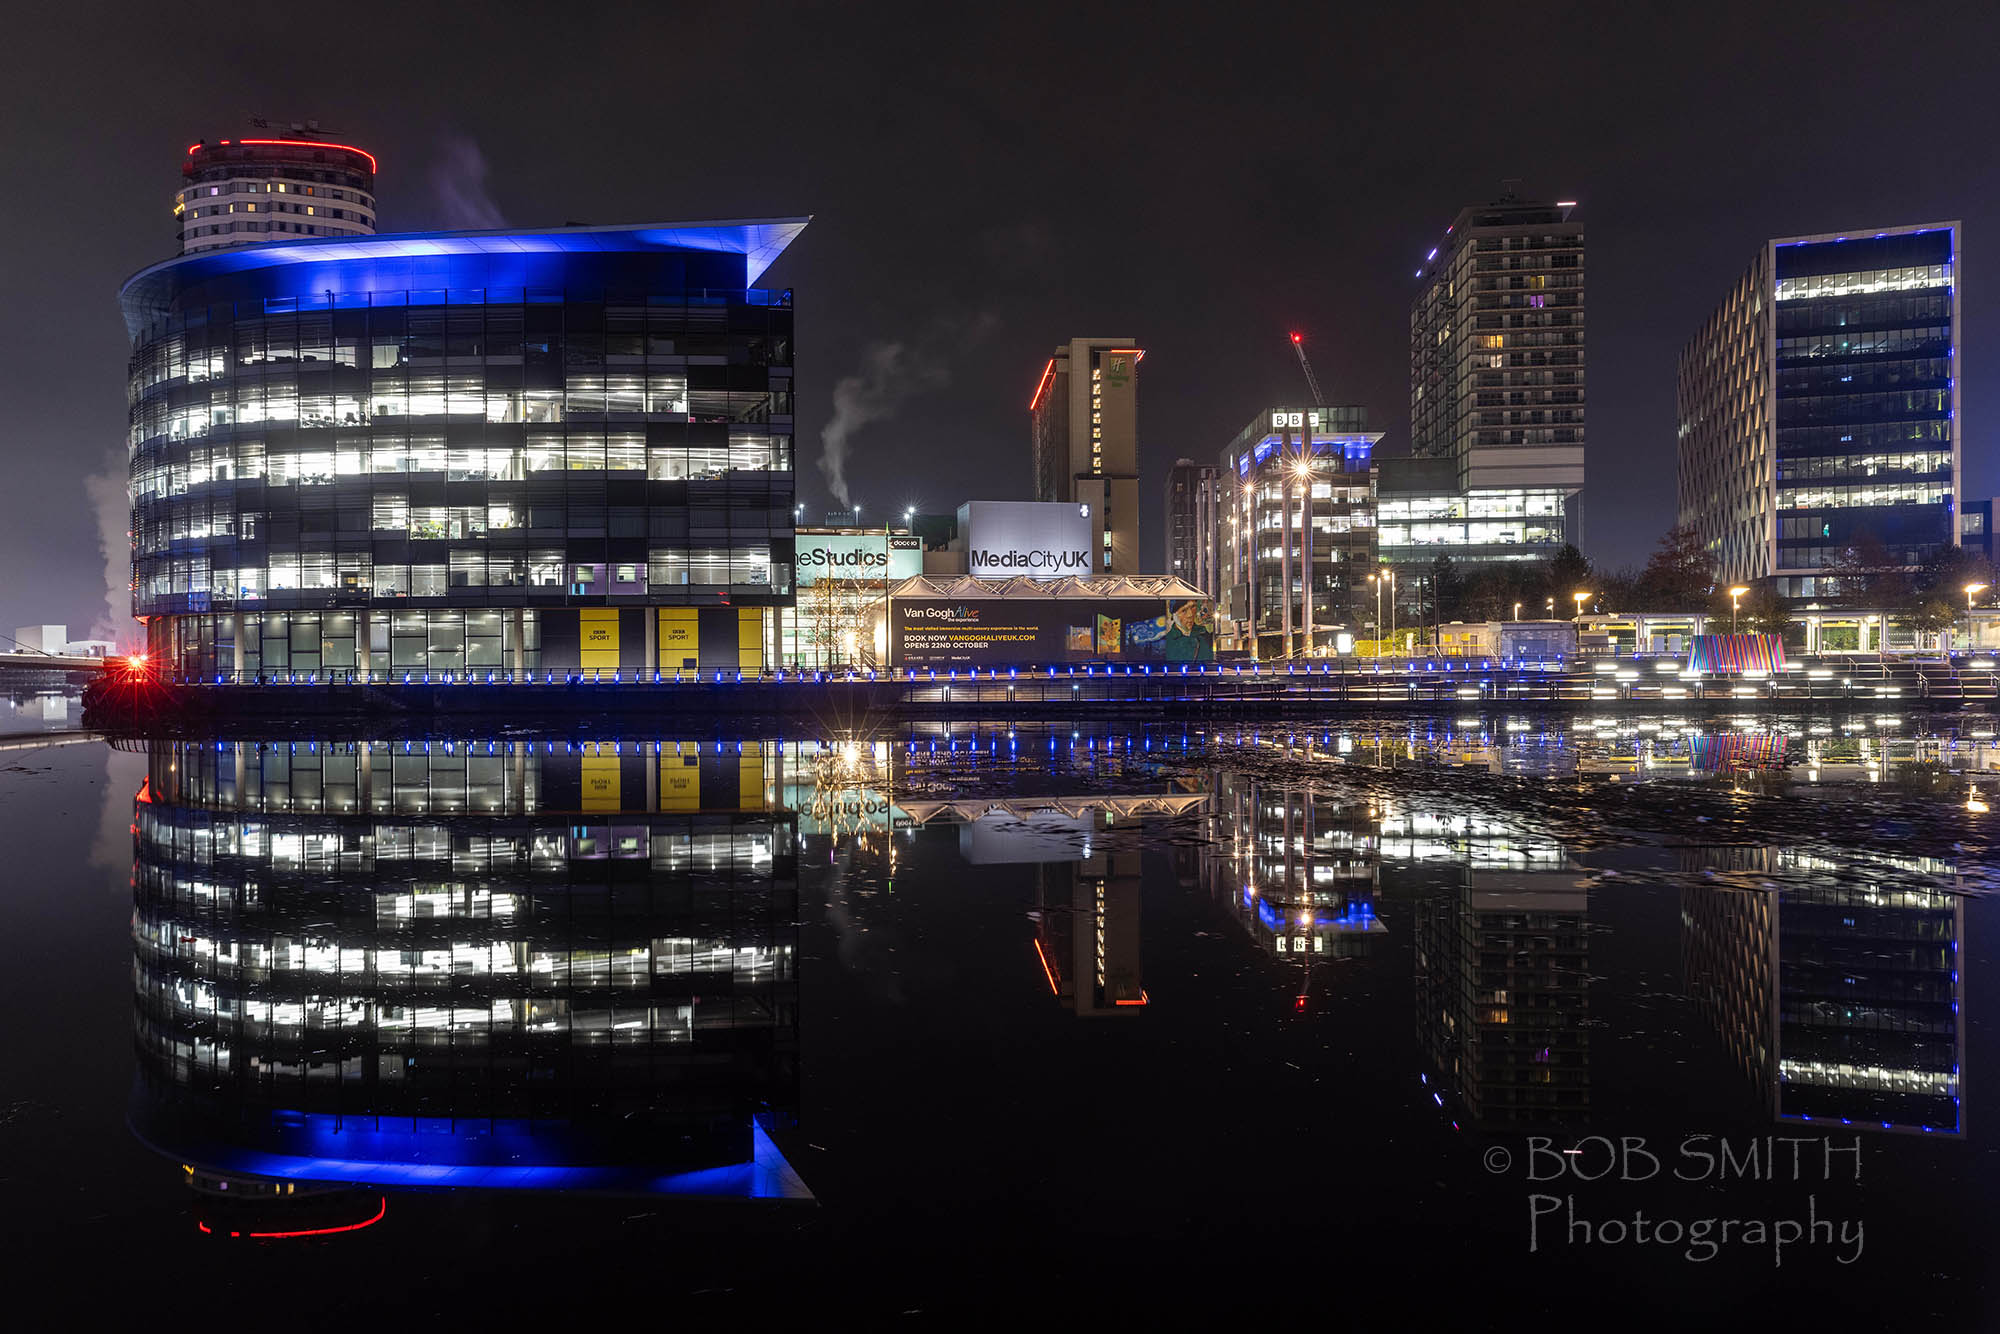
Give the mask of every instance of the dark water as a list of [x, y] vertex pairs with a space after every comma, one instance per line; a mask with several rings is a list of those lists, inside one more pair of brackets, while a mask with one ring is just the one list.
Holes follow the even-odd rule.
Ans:
[[1989, 1119], [1992, 836], [2000, 761], [1988, 715], [1865, 715], [1787, 719], [1412, 717], [1223, 732], [963, 724], [789, 737], [479, 734], [58, 743], [0, 751], [9, 1029], [0, 1110], [9, 1253], [24, 1275], [95, 1272], [58, 1293], [78, 1318], [174, 1320], [223, 1311], [281, 1312], [289, 1324], [720, 1318], [1083, 1318], [1290, 1313], [1357, 1326], [1547, 1327], [1552, 1317], [1994, 1329], [1995, 1165]]

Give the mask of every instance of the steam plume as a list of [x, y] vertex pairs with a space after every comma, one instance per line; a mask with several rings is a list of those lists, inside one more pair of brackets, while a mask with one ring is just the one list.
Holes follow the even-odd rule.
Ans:
[[124, 644], [134, 639], [130, 600], [131, 561], [128, 462], [122, 447], [107, 458], [104, 467], [86, 476], [84, 486], [96, 526], [104, 573], [104, 613], [93, 620], [89, 637]]
[[477, 144], [469, 138], [453, 136], [443, 139], [438, 160], [430, 167], [429, 176], [438, 214], [447, 230], [490, 230], [506, 227], [506, 220], [487, 189], [487, 163]]
[[819, 465], [833, 495], [844, 508], [852, 504], [846, 473], [853, 434], [867, 424], [893, 417], [908, 397], [949, 383], [949, 371], [939, 362], [912, 350], [903, 342], [876, 342], [864, 348], [861, 372], [839, 379], [832, 392], [833, 415], [822, 432]]
[[847, 474], [855, 433], [869, 424], [893, 418], [909, 399], [950, 384], [951, 369], [935, 349], [953, 345], [965, 351], [981, 340], [999, 323], [991, 313], [984, 313], [970, 319], [942, 321], [919, 345], [898, 341], [869, 343], [863, 350], [860, 371], [837, 381], [832, 392], [832, 417], [822, 431], [819, 466], [835, 499], [845, 508], [852, 504]]

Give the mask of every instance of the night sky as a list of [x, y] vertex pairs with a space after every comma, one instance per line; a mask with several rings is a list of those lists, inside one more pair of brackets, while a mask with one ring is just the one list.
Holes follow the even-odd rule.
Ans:
[[658, 5], [49, 8], [13, 31], [0, 68], [1, 149], [13, 202], [0, 216], [6, 484], [0, 487], [0, 630], [47, 620], [81, 631], [104, 614], [104, 568], [87, 476], [123, 476], [125, 338], [114, 295], [123, 277], [178, 250], [170, 203], [187, 143], [245, 134], [247, 116], [317, 121], [378, 155], [382, 230], [813, 214], [813, 224], [764, 282], [798, 291], [799, 480], [810, 518], [829, 503], [817, 463], [838, 380], [864, 376], [858, 399], [882, 413], [853, 432], [852, 482], [866, 519], [909, 504], [945, 510], [968, 498], [1027, 498], [1027, 402], [1044, 359], [1071, 335], [1133, 336], [1148, 350], [1140, 393], [1144, 551], [1159, 561], [1159, 484], [1177, 455], [1210, 461], [1261, 406], [1306, 396], [1284, 334], [1300, 327], [1331, 399], [1366, 404], [1394, 453], [1407, 445], [1407, 313], [1417, 265], [1461, 206], [1493, 198], [1509, 178], [1529, 197], [1578, 199], [1587, 231], [1589, 555], [1611, 565], [1640, 561], [1673, 516], [1675, 355], [1767, 237], [1959, 218], [1974, 255], [1963, 294], [1967, 494], [2000, 489], [1986, 420], [2000, 331], [1980, 258], [2000, 203], [1992, 6], [1480, 5], [1401, 6], [1374, 18], [1309, 5]]

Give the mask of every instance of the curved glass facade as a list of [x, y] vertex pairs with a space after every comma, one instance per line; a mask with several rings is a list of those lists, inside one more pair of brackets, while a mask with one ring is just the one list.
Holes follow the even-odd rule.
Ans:
[[[763, 1152], [753, 1118], [791, 1112], [797, 1091], [796, 820], [773, 800], [782, 766], [754, 742], [741, 753], [672, 742], [584, 745], [517, 742], [203, 742], [153, 742], [134, 822], [133, 978], [139, 1085], [133, 1125], [155, 1147], [216, 1177], [358, 1183], [677, 1190], [674, 1174], [753, 1163]], [[720, 1193], [761, 1193], [746, 1167], [744, 1181], [705, 1181]]]
[[[789, 295], [747, 285], [804, 224], [800, 222], [389, 237], [252, 247], [171, 261], [135, 276], [121, 294], [133, 343], [129, 374], [134, 613], [148, 621], [150, 647], [172, 671], [245, 677], [314, 670], [384, 673], [392, 667], [644, 667], [718, 666], [762, 665], [768, 607], [791, 603], [793, 543], [792, 309]], [[649, 606], [715, 610], [662, 618]]]

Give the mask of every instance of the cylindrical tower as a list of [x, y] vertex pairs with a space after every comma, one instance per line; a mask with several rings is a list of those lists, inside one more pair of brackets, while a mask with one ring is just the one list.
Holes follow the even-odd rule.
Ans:
[[186, 184], [176, 196], [174, 209], [183, 253], [311, 237], [355, 237], [375, 234], [375, 157], [359, 148], [304, 137], [199, 141], [189, 147], [182, 173]]

